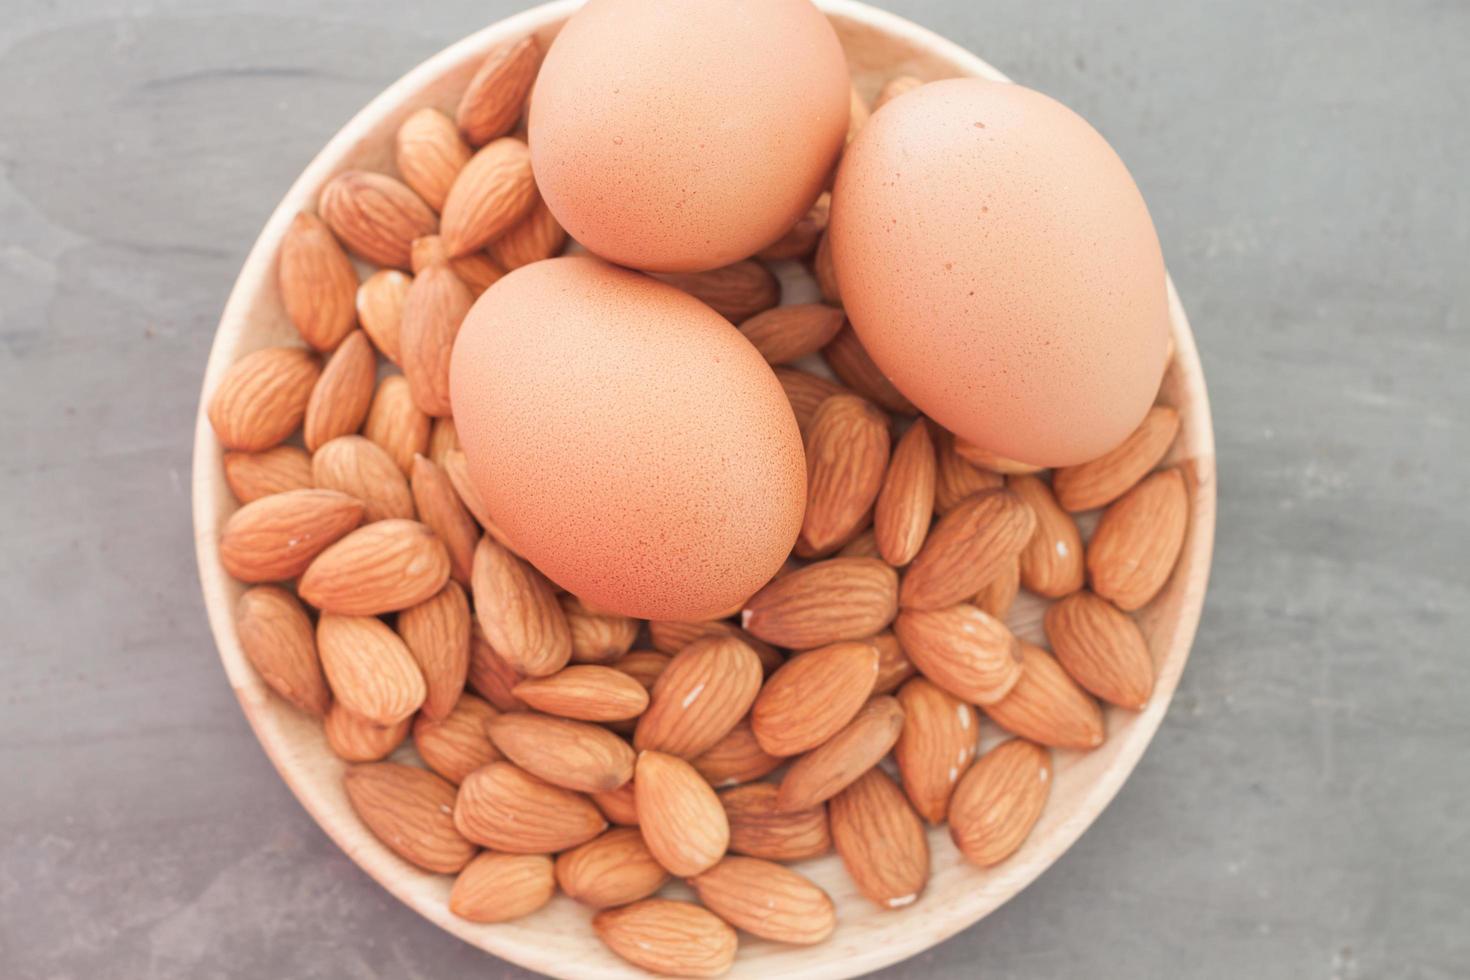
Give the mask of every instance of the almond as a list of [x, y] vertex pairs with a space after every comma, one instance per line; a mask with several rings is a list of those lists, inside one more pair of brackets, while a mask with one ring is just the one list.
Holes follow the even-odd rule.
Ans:
[[850, 144], [857, 134], [866, 124], [871, 115], [871, 111], [868, 107], [866, 102], [854, 85], [850, 85], [850, 101], [849, 124], [845, 143]]
[[393, 763], [377, 762], [351, 766], [344, 774], [344, 789], [354, 809], [373, 834], [399, 857], [430, 872], [454, 874], [463, 868], [476, 852], [474, 846], [455, 830], [451, 815], [455, 800], [455, 788], [440, 777], [421, 769]]
[[261, 498], [240, 508], [225, 523], [219, 543], [220, 560], [227, 572], [238, 580], [249, 583], [280, 581], [300, 575], [319, 553], [357, 526], [362, 521], [364, 506], [357, 499], [335, 491], [310, 489], [288, 491]]
[[488, 254], [502, 268], [509, 271], [531, 263], [560, 255], [566, 243], [566, 233], [538, 193], [535, 203], [527, 214], [488, 246]]
[[925, 611], [905, 610], [897, 618], [895, 630], [905, 653], [919, 671], [931, 681], [961, 700], [976, 704], [993, 704], [1007, 695], [1020, 679], [1022, 668], [1018, 641], [1005, 624], [972, 605], [958, 604], [946, 609]]
[[437, 721], [421, 713], [413, 723], [414, 743], [419, 755], [432, 770], [456, 785], [460, 783], [472, 772], [503, 757], [491, 741], [485, 726], [498, 712], [489, 703], [470, 693], [464, 693], [446, 718]]
[[756, 348], [768, 363], [775, 365], [786, 364], [818, 351], [831, 341], [844, 322], [843, 310], [818, 303], [808, 303], [774, 307], [742, 321], [739, 330]]
[[909, 400], [901, 394], [871, 359], [850, 324], [843, 328], [823, 350], [823, 356], [832, 370], [845, 385], [859, 395], [892, 412], [907, 415], [917, 414], [917, 410]]
[[407, 379], [401, 375], [389, 375], [380, 381], [362, 430], [363, 435], [383, 448], [405, 474], [410, 473], [414, 456], [426, 452], [431, 420], [415, 406]]
[[513, 692], [514, 687], [523, 679], [489, 644], [478, 622], [472, 622], [470, 664], [467, 680], [468, 686], [500, 711], [511, 711], [524, 710], [526, 706]]
[[1008, 478], [1007, 486], [1028, 505], [1036, 519], [1035, 530], [1019, 557], [1020, 582], [1030, 591], [1043, 597], [1056, 598], [1075, 592], [1084, 585], [1084, 552], [1080, 532], [1074, 520], [1060, 507], [1047, 484], [1034, 476], [1019, 475]]
[[612, 667], [588, 664], [570, 666], [550, 676], [523, 681], [514, 688], [514, 693], [533, 708], [560, 717], [597, 722], [624, 720], [638, 717], [649, 704], [648, 691], [632, 676]]
[[338, 491], [357, 498], [363, 503], [365, 521], [370, 523], [391, 519], [410, 520], [414, 515], [414, 505], [407, 481], [392, 459], [380, 446], [361, 436], [345, 435], [331, 440], [316, 450], [311, 461], [313, 482], [321, 489]]
[[957, 847], [969, 861], [982, 867], [990, 867], [1006, 859], [1020, 847], [1038, 820], [1048, 797], [1051, 785], [1050, 755], [1044, 748], [1022, 739], [1011, 739], [990, 750], [967, 772], [956, 789], [950, 807], [950, 833]]
[[357, 287], [356, 306], [358, 321], [379, 352], [396, 365], [400, 359], [399, 336], [403, 306], [412, 278], [398, 269], [379, 269]]
[[812, 945], [826, 940], [836, 928], [836, 912], [830, 897], [821, 889], [800, 874], [781, 865], [755, 858], [736, 856], [725, 858], [712, 868], [690, 879], [689, 883], [703, 904], [733, 926], [765, 939], [796, 945]]
[[598, 909], [624, 905], [644, 899], [658, 891], [669, 878], [668, 872], [656, 861], [636, 828], [620, 827], [608, 830], [600, 836], [558, 856], [555, 863], [556, 881], [570, 898]]
[[448, 264], [455, 274], [469, 289], [473, 297], [478, 298], [484, 291], [504, 277], [506, 271], [484, 251], [475, 251], [462, 256], [448, 258]]
[[227, 449], [254, 451], [269, 449], [290, 436], [302, 422], [311, 393], [320, 373], [318, 358], [306, 349], [291, 347], [269, 347], [247, 354], [227, 370], [209, 402], [208, 415], [219, 442]]
[[438, 466], [442, 468], [449, 452], [461, 450], [455, 423], [452, 416], [435, 418], [432, 425], [428, 449], [426, 456]]
[[652, 688], [649, 707], [639, 720], [634, 739], [636, 748], [656, 750], [685, 758], [695, 758], [715, 745], [744, 717], [760, 690], [763, 674], [759, 660], [750, 647], [734, 637], [710, 636], [691, 643], [669, 663]]
[[474, 552], [480, 537], [479, 528], [462, 503], [447, 473], [425, 456], [416, 453], [411, 471], [410, 489], [415, 508], [420, 518], [445, 545], [449, 555], [452, 579], [467, 587], [471, 580]]
[[482, 852], [470, 861], [454, 882], [448, 901], [450, 911], [461, 918], [478, 923], [506, 922], [526, 916], [546, 905], [557, 891], [552, 859], [546, 855]]
[[402, 611], [397, 618], [397, 630], [424, 676], [427, 692], [422, 711], [425, 716], [436, 721], [446, 718], [459, 700], [465, 686], [470, 656], [470, 610], [464, 591], [457, 583], [450, 581], [435, 595]]
[[1127, 611], [1139, 609], [1153, 599], [1167, 582], [1180, 554], [1187, 529], [1189, 503], [1184, 477], [1178, 468], [1152, 474], [1109, 506], [1101, 518], [1086, 553], [1086, 563], [1093, 591]]
[[873, 112], [888, 102], [924, 84], [920, 79], [909, 75], [901, 75], [893, 78], [886, 82], [879, 92], [874, 102]]
[[409, 717], [391, 725], [379, 725], [362, 718], [347, 709], [339, 702], [334, 702], [324, 720], [323, 728], [327, 743], [332, 752], [345, 761], [352, 763], [377, 762], [387, 757], [404, 741], [411, 723]]
[[848, 725], [822, 745], [793, 762], [779, 786], [777, 807], [787, 811], [808, 809], [831, 798], [879, 762], [894, 745], [901, 732], [904, 721], [903, 709], [895, 698], [883, 696], [871, 700]]
[[536, 201], [536, 190], [532, 175], [529, 148], [520, 140], [504, 136], [481, 147], [459, 172], [444, 204], [442, 235], [450, 256], [462, 256], [482, 248], [512, 227], [529, 213]]
[[409, 187], [436, 211], [442, 211], [450, 187], [459, 171], [471, 157], [472, 151], [462, 138], [453, 120], [437, 109], [426, 107], [413, 112], [400, 126], [395, 139], [395, 158], [398, 170]]
[[633, 678], [647, 691], [651, 691], [658, 678], [667, 667], [672, 658], [665, 653], [646, 651], [633, 651], [613, 664], [612, 668]]
[[659, 273], [656, 277], [697, 298], [733, 322], [742, 322], [759, 313], [777, 306], [780, 300], [780, 284], [772, 272], [759, 262], [747, 259], [719, 268], [702, 272]]
[[865, 526], [883, 482], [889, 458], [890, 442], [888, 417], [863, 399], [850, 395], [836, 395], [823, 402], [813, 419], [807, 443], [808, 500], [799, 537], [813, 555], [824, 555], [837, 549]]
[[528, 37], [515, 42], [499, 46], [490, 52], [475, 73], [460, 100], [455, 121], [471, 145], [480, 146], [510, 131], [519, 119], [539, 66], [541, 53], [535, 37]]
[[899, 594], [900, 604], [907, 609], [931, 610], [944, 608], [971, 597], [990, 580], [1002, 572], [1020, 553], [1032, 536], [1036, 525], [1035, 515], [1020, 497], [1008, 490], [983, 491], [970, 497], [941, 519], [929, 534], [924, 545], [907, 570]]
[[985, 470], [1004, 475], [1031, 475], [1041, 472], [1045, 467], [1019, 462], [986, 450], [975, 444], [961, 438], [955, 438], [955, 451], [960, 457]]
[[831, 256], [830, 231], [824, 230], [818, 242], [813, 261], [813, 272], [818, 284], [822, 298], [827, 302], [840, 305], [841, 301], [840, 291]]
[[374, 616], [403, 609], [426, 600], [444, 587], [449, 575], [448, 552], [427, 526], [414, 521], [391, 519], [369, 524], [351, 533], [322, 552], [303, 573], [297, 587], [302, 598], [321, 611], [350, 616]]
[[883, 559], [896, 568], [908, 564], [919, 551], [926, 537], [933, 516], [937, 466], [935, 451], [926, 420], [920, 417], [905, 433], [892, 455], [874, 510], [875, 541]]
[[638, 818], [636, 804], [635, 779], [611, 791], [591, 794], [594, 803], [610, 822], [623, 826], [638, 826]]
[[757, 253], [757, 258], [766, 261], [797, 260], [812, 255], [829, 223], [831, 196], [829, 192], [823, 192], [805, 215], [776, 242]]
[[301, 603], [289, 591], [273, 586], [261, 586], [245, 590], [236, 604], [236, 626], [242, 650], [263, 681], [276, 693], [302, 710], [319, 717], [325, 715], [331, 703], [331, 697], [317, 652], [312, 623]]
[[244, 504], [273, 494], [312, 487], [310, 458], [303, 450], [294, 446], [283, 445], [256, 452], [225, 452], [222, 460], [225, 479], [231, 491], [240, 503]]
[[1004, 485], [1003, 476], [978, 467], [959, 456], [955, 448], [955, 437], [946, 431], [936, 429], [935, 436], [937, 456], [935, 503], [936, 512], [941, 516], [946, 515], [971, 496], [982, 491], [1000, 488]]
[[1166, 455], [1180, 429], [1180, 417], [1177, 410], [1169, 406], [1156, 405], [1151, 408], [1138, 428], [1118, 447], [1090, 462], [1057, 469], [1053, 477], [1053, 486], [1060, 505], [1068, 511], [1077, 512], [1103, 507], [1119, 498], [1154, 468]]
[[979, 728], [978, 715], [972, 706], [948, 693], [924, 678], [917, 677], [908, 681], [900, 690], [897, 697], [904, 710], [904, 728], [893, 750], [905, 792], [921, 818], [936, 824], [944, 821], [955, 786], [974, 758]]
[[826, 854], [832, 847], [826, 807], [820, 804], [805, 810], [783, 811], [777, 805], [778, 787], [769, 783], [752, 783], [723, 791], [719, 796], [726, 813], [730, 828], [729, 850], [734, 853], [776, 861], [797, 861]]
[[882, 909], [902, 908], [916, 901], [928, 880], [930, 857], [923, 823], [899, 789], [881, 769], [873, 768], [831, 800], [829, 811], [833, 844], [859, 891]]
[[1004, 621], [1018, 595], [1020, 587], [1020, 557], [1004, 565], [1002, 571], [981, 588], [972, 599], [972, 603], [995, 618]]
[[725, 854], [729, 838], [729, 827], [725, 812], [712, 788], [689, 763], [678, 757], [661, 752], [644, 750], [638, 754], [634, 788], [640, 830], [649, 850], [660, 864], [673, 874], [687, 877], [698, 874], [712, 866]]
[[453, 807], [454, 826], [468, 839], [483, 846], [509, 853], [547, 854], [575, 847], [601, 834], [608, 824], [594, 805], [583, 796], [548, 783], [507, 762], [493, 762], [473, 772], [462, 782]]
[[571, 637], [566, 619], [547, 581], [539, 572], [486, 535], [476, 548], [472, 577], [476, 614], [489, 643], [506, 662], [520, 674], [539, 677], [554, 674], [566, 665], [571, 655]]
[[449, 395], [449, 366], [455, 338], [474, 300], [470, 290], [447, 264], [430, 265], [414, 277], [403, 308], [400, 338], [402, 367], [415, 405], [426, 415], [445, 416], [451, 414]]
[[372, 616], [348, 616], [324, 613], [317, 623], [317, 644], [325, 675], [336, 698], [345, 708], [366, 721], [383, 726], [391, 726], [411, 716], [424, 703], [426, 688], [422, 674], [402, 640], [382, 621]]
[[837, 552], [837, 557], [858, 557], [878, 559], [882, 557], [877, 545], [876, 536], [874, 528], [869, 528], [853, 538]]
[[1086, 750], [1100, 746], [1105, 738], [1104, 720], [1098, 705], [1065, 671], [1049, 653], [1029, 643], [1021, 642], [1022, 677], [1002, 700], [982, 707], [987, 715], [1001, 727], [1009, 732], [1048, 746]]
[[883, 632], [869, 640], [879, 651], [879, 667], [873, 690], [874, 695], [889, 694], [896, 690], [909, 678], [915, 675], [917, 670], [904, 651], [897, 638], [892, 632]]
[[530, 773], [563, 788], [589, 793], [610, 791], [622, 785], [634, 776], [634, 751], [618, 736], [596, 725], [532, 712], [515, 712], [496, 716], [487, 723], [492, 742], [508, 759]]
[[775, 373], [793, 409], [803, 440], [807, 439], [818, 407], [828, 398], [847, 391], [841, 385], [822, 377], [794, 368], [777, 366]]
[[376, 355], [365, 333], [357, 330], [350, 332], [331, 356], [312, 389], [304, 414], [303, 437], [308, 450], [314, 451], [328, 441], [339, 436], [355, 433], [362, 427], [372, 401], [376, 376]]
[[754, 703], [751, 713], [751, 727], [762, 749], [774, 756], [792, 756], [814, 749], [837, 733], [852, 720], [867, 701], [877, 675], [879, 660], [878, 649], [870, 643], [858, 641], [836, 644], [801, 654], [790, 660], [770, 677]]
[[748, 720], [742, 720], [716, 744], [691, 760], [692, 764], [711, 785], [718, 788], [733, 786], [759, 779], [779, 767], [783, 760], [766, 752], [759, 744]]
[[846, 640], [864, 639], [880, 631], [892, 621], [897, 609], [898, 584], [896, 571], [880, 561], [861, 558], [835, 558], [813, 564], [775, 579], [751, 598], [742, 614], [742, 626], [757, 637], [791, 649], [809, 649]]
[[349, 251], [376, 265], [407, 269], [410, 263], [410, 248], [414, 239], [430, 234], [436, 230], [437, 218], [427, 204], [405, 184], [385, 174], [348, 170], [332, 178], [321, 191], [318, 207], [321, 216]]
[[722, 619], [694, 623], [656, 620], [649, 622], [649, 632], [655, 649], [666, 654], [676, 654], [695, 641], [708, 636], [725, 636], [737, 638], [752, 649], [760, 660], [764, 670], [768, 673], [776, 669], [784, 661], [784, 657], [770, 645]]
[[659, 975], [685, 977], [716, 977], [727, 973], [733, 963], [737, 945], [735, 930], [706, 909], [688, 902], [651, 898], [627, 906], [601, 911], [593, 919], [594, 931], [612, 951], [637, 967]]
[[319, 217], [302, 211], [293, 220], [282, 240], [278, 268], [278, 281], [282, 302], [290, 319], [306, 342], [318, 351], [331, 351], [352, 330], [355, 323], [355, 298], [358, 287], [357, 273], [345, 252]]
[[493, 539], [509, 550], [509, 545], [490, 515], [469, 474], [467, 458], [462, 451], [454, 450], [446, 454], [442, 465], [460, 499], [466, 508]]
[[1075, 593], [1050, 606], [1045, 615], [1045, 630], [1054, 655], [1070, 676], [1089, 692], [1105, 701], [1134, 710], [1141, 710], [1151, 697], [1154, 681], [1154, 663], [1146, 640], [1134, 620], [1108, 601], [1086, 590]]
[[573, 662], [585, 664], [602, 664], [617, 660], [629, 652], [638, 634], [638, 621], [618, 614], [593, 611], [574, 596], [564, 594], [559, 600], [571, 634], [572, 653], [571, 658]]

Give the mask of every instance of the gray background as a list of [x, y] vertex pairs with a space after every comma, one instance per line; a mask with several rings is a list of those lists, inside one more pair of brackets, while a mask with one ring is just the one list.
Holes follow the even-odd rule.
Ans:
[[[1215, 407], [1221, 513], [1213, 580], [1193, 659], [1159, 736], [1109, 811], [1036, 885], [964, 935], [883, 974], [888, 977], [1445, 977], [1470, 975], [1470, 553], [1464, 504], [1470, 444], [1470, 5], [1461, 0], [1326, 3], [1081, 0], [889, 0], [888, 5], [1079, 109], [1113, 141], [1144, 188], [1197, 333]], [[250, 733], [223, 679], [197, 593], [187, 488], [198, 385], [217, 316], [247, 249], [282, 192], [325, 139], [385, 85], [445, 44], [519, 7], [523, 0], [209, 0], [0, 0], [0, 674], [0, 976], [29, 978], [524, 977], [439, 931], [385, 894], [329, 842], [285, 789]]]

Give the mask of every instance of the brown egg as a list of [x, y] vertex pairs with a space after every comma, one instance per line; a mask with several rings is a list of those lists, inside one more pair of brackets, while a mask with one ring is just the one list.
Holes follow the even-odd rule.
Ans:
[[797, 536], [805, 503], [805, 458], [795, 417], [773, 372], [737, 329], [707, 306], [671, 286], [590, 257], [565, 257], [536, 262], [509, 273], [483, 293], [463, 323], [451, 360], [451, 396], [456, 426], [475, 484], [492, 516], [516, 551], [562, 587], [597, 607], [641, 618], [701, 620], [723, 612], [756, 591], [781, 567]]
[[849, 79], [844, 53], [830, 23], [808, 0], [681, 0], [676, 4], [644, 0], [591, 0], [566, 23], [545, 57], [531, 98], [529, 138], [536, 181], [550, 210], [573, 238], [610, 261], [652, 271], [697, 271], [719, 267], [748, 256], [779, 239], [815, 202], [844, 142], [849, 110]]
[[1016, 85], [966, 79], [927, 84], [882, 106], [845, 154], [832, 199], [830, 232], [833, 262], [849, 319], [875, 362], [908, 398], [943, 426], [991, 453], [1042, 466], [1076, 464], [1096, 457], [1116, 446], [1138, 425], [1156, 395], [1165, 365], [1168, 321], [1164, 265], [1157, 237], [1143, 199], [1125, 166], [1104, 139], [1080, 117], [1049, 97]]

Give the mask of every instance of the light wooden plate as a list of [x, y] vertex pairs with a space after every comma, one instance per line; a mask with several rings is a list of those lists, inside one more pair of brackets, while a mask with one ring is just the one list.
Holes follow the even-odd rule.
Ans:
[[[350, 857], [395, 895], [434, 923], [496, 956], [553, 976], [574, 978], [643, 976], [607, 951], [589, 930], [590, 912], [562, 896], [530, 918], [504, 925], [476, 925], [450, 915], [446, 905], [451, 879], [424, 873], [395, 857], [370, 834], [351, 810], [340, 783], [344, 765], [328, 749], [319, 723], [295, 711], [268, 690], [245, 660], [237, 636], [234, 605], [242, 589], [221, 567], [217, 545], [220, 527], [236, 506], [223, 478], [220, 447], [202, 409], [229, 365], [254, 348], [300, 341], [285, 315], [276, 286], [275, 259], [281, 239], [296, 212], [313, 207], [318, 191], [333, 174], [350, 166], [392, 172], [393, 133], [410, 112], [427, 104], [451, 110], [482, 57], [492, 46], [533, 33], [548, 43], [578, 3], [565, 0], [529, 10], [478, 32], [438, 54], [388, 88], [335, 135], [282, 200], [252, 249], [225, 308], [206, 371], [196, 428], [193, 499], [197, 554], [208, 615], [228, 677], [254, 730], [277, 769], [306, 809]], [[799, 866], [831, 894], [839, 909], [840, 928], [828, 942], [811, 948], [786, 947], [744, 936], [733, 977], [838, 979], [865, 973], [918, 953], [980, 920], [1036, 878], [1082, 834], [1114, 796], [1155, 732], [1174, 693], [1195, 633], [1209, 572], [1215, 520], [1214, 445], [1204, 380], [1187, 320], [1171, 284], [1170, 302], [1176, 351], [1160, 399], [1181, 409], [1184, 425], [1172, 455], [1191, 477], [1191, 522], [1180, 563], [1163, 593], [1139, 615], [1159, 667], [1154, 696], [1144, 712], [1107, 711], [1107, 743], [1091, 753], [1054, 752], [1055, 784], [1042, 818], [1021, 851], [997, 868], [981, 871], [963, 862], [943, 828], [930, 831], [933, 874], [920, 901], [901, 911], [879, 911], [857, 894], [835, 855]], [[960, 76], [1005, 77], [974, 55], [899, 17], [847, 0], [818, 0], [841, 36], [857, 86], [870, 101], [886, 78], [907, 73], [928, 80]], [[1009, 620], [1021, 636], [1040, 642], [1041, 603], [1021, 597]], [[985, 748], [999, 737], [987, 723]]]

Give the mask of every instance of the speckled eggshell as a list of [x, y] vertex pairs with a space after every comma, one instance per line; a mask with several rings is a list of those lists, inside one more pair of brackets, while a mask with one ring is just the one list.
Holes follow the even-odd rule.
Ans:
[[549, 209], [572, 236], [591, 251], [617, 263], [651, 271], [699, 271], [726, 265], [771, 244], [801, 218], [818, 196], [844, 142], [848, 118], [850, 85], [844, 52], [828, 20], [807, 0], [678, 0], [591, 0], [566, 23], [545, 57], [530, 101], [529, 140], [536, 180]]
[[451, 397], [456, 425], [476, 489], [515, 550], [563, 588], [598, 606], [636, 617], [699, 620], [718, 614], [752, 594], [778, 571], [797, 538], [805, 501], [805, 459], [797, 424], [779, 381], [751, 344], [726, 320], [697, 299], [643, 275], [583, 256], [539, 261], [506, 275], [483, 294], [463, 322], [451, 360]]
[[1047, 466], [1076, 464], [1096, 457], [1116, 446], [1137, 426], [1155, 397], [1165, 368], [1168, 322], [1165, 272], [1159, 242], [1142, 196], [1117, 154], [1086, 121], [1053, 99], [1020, 86], [972, 78], [927, 84], [882, 106], [844, 155], [834, 191], [830, 231], [834, 265], [847, 315], [875, 362], [904, 394], [939, 423], [985, 449], [1016, 460]]

